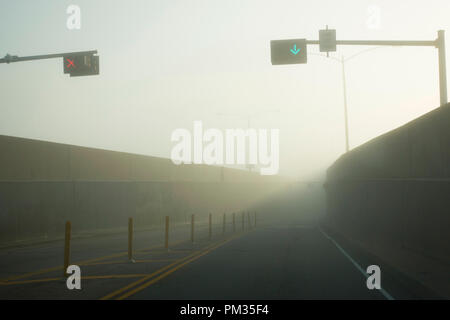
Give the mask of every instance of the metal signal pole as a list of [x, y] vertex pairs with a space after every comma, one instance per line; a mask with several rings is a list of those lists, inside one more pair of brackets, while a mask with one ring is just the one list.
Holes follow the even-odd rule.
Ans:
[[[438, 30], [438, 39], [430, 41], [424, 40], [413, 41], [407, 40], [336, 40], [336, 45], [353, 45], [376, 46], [427, 46], [434, 47], [438, 49], [439, 64], [439, 78], [440, 98], [440, 102], [441, 106], [442, 106], [448, 103], [447, 92], [446, 60], [445, 53], [445, 30]], [[320, 45], [319, 40], [306, 40], [306, 44], [311, 45]]]

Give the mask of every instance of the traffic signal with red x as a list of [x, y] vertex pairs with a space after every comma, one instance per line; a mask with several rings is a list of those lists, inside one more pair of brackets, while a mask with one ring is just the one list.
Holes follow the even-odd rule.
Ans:
[[63, 61], [64, 71], [65, 74], [70, 74], [71, 77], [78, 76], [99, 75], [99, 57], [91, 54], [81, 54], [79, 55], [68, 55], [63, 57]]

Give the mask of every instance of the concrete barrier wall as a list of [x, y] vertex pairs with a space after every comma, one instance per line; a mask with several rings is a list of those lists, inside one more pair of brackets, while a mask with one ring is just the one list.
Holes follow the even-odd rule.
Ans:
[[168, 159], [74, 146], [0, 135], [0, 243], [31, 238], [46, 237], [50, 238], [63, 234], [65, 220], [72, 220], [74, 233], [92, 230], [112, 229], [126, 227], [128, 217], [133, 216], [138, 227], [151, 226], [161, 224], [165, 215], [170, 215], [173, 222], [178, 223], [187, 221], [189, 215], [194, 213], [201, 219], [211, 212], [216, 214], [249, 208], [270, 193], [278, 189], [283, 183], [280, 178], [263, 176], [255, 173], [211, 166], [195, 165], [175, 165]]
[[378, 137], [342, 156], [328, 169], [326, 186], [327, 196], [327, 223], [349, 237], [372, 248], [397, 248], [401, 250], [407, 250], [448, 263], [450, 258], [450, 104], [439, 108], [397, 129]]

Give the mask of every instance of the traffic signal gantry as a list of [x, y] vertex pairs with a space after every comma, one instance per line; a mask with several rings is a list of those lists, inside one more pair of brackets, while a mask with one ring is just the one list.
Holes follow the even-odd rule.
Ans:
[[42, 55], [21, 57], [7, 54], [5, 57], [0, 59], [0, 63], [12, 63], [25, 61], [38, 60], [57, 58], [63, 58], [63, 70], [64, 74], [68, 74], [72, 77], [82, 76], [97, 75], [99, 74], [99, 56], [97, 56], [97, 50], [93, 50], [91, 51], [71, 52], [67, 53], [53, 54]]
[[319, 45], [320, 51], [328, 53], [336, 50], [336, 45], [352, 45], [375, 46], [425, 46], [438, 48], [440, 101], [441, 105], [447, 104], [447, 82], [446, 69], [445, 46], [445, 30], [439, 30], [437, 39], [429, 41], [389, 40], [336, 40], [336, 30], [327, 28], [319, 31], [319, 40], [296, 39], [284, 40], [271, 40], [271, 59], [272, 65], [299, 64], [307, 63], [307, 45]]

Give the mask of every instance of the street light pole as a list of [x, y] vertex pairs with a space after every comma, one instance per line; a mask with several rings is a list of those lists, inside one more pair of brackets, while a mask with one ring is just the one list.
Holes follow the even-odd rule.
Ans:
[[366, 52], [381, 48], [383, 47], [381, 46], [376, 46], [378, 47], [373, 47], [359, 52], [345, 59], [343, 55], [342, 54], [341, 59], [329, 56], [326, 56], [319, 54], [312, 53], [312, 55], [315, 55], [340, 62], [342, 67], [342, 78], [343, 88], [344, 108], [344, 114], [345, 136], [345, 151], [348, 152], [350, 148], [349, 145], [349, 138], [348, 117], [348, 113], [347, 92], [346, 79], [345, 66], [345, 62], [350, 60], [357, 56]]
[[346, 152], [350, 151], [349, 150], [349, 144], [348, 125], [348, 120], [347, 101], [347, 94], [346, 85], [345, 66], [345, 60], [343, 55], [341, 58], [342, 69], [343, 85], [344, 106], [345, 129], [345, 131]]

